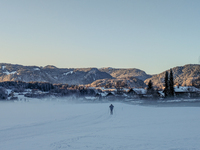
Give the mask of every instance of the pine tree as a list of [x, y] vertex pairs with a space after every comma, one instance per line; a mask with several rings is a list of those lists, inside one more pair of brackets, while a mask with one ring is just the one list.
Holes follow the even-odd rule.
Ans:
[[148, 83], [147, 91], [148, 93], [152, 91], [153, 87], [153, 85], [151, 81], [151, 79]]
[[152, 85], [151, 79], [148, 84], [147, 90], [151, 90], [153, 87], [153, 83]]
[[172, 69], [170, 69], [169, 83], [169, 95], [170, 97], [174, 97], [174, 87], [173, 74]]
[[169, 85], [168, 76], [168, 72], [166, 70], [165, 77], [165, 81], [164, 79], [165, 83], [164, 87], [165, 86], [164, 92], [166, 98], [167, 96], [168, 98], [169, 92]]

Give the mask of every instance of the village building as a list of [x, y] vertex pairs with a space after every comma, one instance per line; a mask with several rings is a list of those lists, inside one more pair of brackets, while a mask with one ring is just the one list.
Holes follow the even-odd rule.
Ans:
[[175, 95], [176, 97], [183, 98], [196, 98], [200, 96], [200, 90], [199, 89], [192, 86], [176, 86], [174, 87]]

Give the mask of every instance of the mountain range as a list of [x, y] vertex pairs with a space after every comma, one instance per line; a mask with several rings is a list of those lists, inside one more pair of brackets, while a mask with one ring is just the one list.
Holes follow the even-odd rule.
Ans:
[[[20, 81], [29, 82], [33, 81], [44, 82], [49, 82], [55, 84], [59, 83], [63, 84], [76, 85], [101, 86], [109, 85], [114, 86], [118, 82], [120, 82], [127, 86], [132, 87], [140, 87], [144, 88], [150, 80], [153, 82], [153, 86], [159, 88], [163, 88], [164, 82], [165, 72], [170, 70], [167, 70], [159, 74], [154, 75], [150, 75], [139, 69], [133, 68], [124, 69], [107, 67], [98, 69], [99, 68], [58, 68], [52, 65], [48, 65], [44, 67], [34, 66], [26, 66], [15, 64], [0, 63], [0, 82], [7, 81]], [[189, 86], [191, 85], [200, 79], [200, 65], [196, 64], [188, 64], [190, 65], [180, 66], [172, 68], [174, 79], [174, 83], [184, 86]]]

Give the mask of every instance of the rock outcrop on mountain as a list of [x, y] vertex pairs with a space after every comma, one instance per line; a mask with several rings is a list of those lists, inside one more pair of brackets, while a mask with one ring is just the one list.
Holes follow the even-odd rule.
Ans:
[[147, 74], [143, 71], [135, 68], [125, 69], [119, 69], [108, 67], [105, 68], [101, 68], [100, 71], [105, 72], [111, 75], [112, 77], [117, 78], [133, 77], [135, 77], [143, 81], [153, 76]]
[[106, 79], [104, 78], [112, 79], [113, 77], [105, 72], [100, 71], [96, 68], [81, 68], [73, 69], [75, 68], [70, 69], [62, 68], [58, 68], [54, 66], [50, 66], [50, 65], [44, 67], [32, 66], [27, 66], [8, 64], [0, 64], [0, 81], [21, 81], [28, 82], [32, 81], [45, 82], [55, 83], [70, 84], [79, 84], [77, 85], [84, 84], [89, 84], [96, 80], [101, 79]]
[[[174, 83], [183, 86], [191, 86], [197, 82], [200, 77], [200, 65], [196, 64], [188, 64], [190, 65], [181, 66], [172, 68], [174, 80]], [[144, 80], [145, 84], [149, 84], [148, 83], [150, 79], [153, 83], [153, 86], [156, 87], [160, 88], [164, 88], [164, 84], [165, 72], [167, 71], [165, 71], [161, 73], [153, 76], [151, 78]], [[170, 71], [168, 70], [167, 70], [168, 72]]]

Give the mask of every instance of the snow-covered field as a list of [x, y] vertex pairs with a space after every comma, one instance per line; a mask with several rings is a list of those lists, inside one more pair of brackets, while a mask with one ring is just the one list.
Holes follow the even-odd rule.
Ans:
[[0, 102], [0, 150], [94, 150], [98, 149], [109, 150], [113, 149], [114, 150], [145, 150], [150, 149], [161, 150], [165, 149], [174, 150], [193, 150], [200, 149], [200, 107], [167, 107], [143, 106], [120, 103], [113, 103], [114, 107], [114, 114], [109, 116], [109, 108], [110, 103], [74, 103], [66, 101], [43, 101], [33, 100], [28, 102]]

